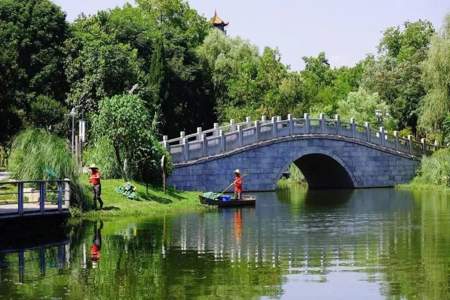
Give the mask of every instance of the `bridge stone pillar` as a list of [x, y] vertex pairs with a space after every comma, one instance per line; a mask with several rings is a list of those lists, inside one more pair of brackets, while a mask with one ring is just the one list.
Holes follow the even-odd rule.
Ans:
[[412, 135], [408, 135], [409, 152], [411, 154], [413, 153], [412, 142], [413, 137]]
[[305, 129], [305, 133], [309, 134], [310, 132], [310, 118], [308, 113], [304, 113]]
[[384, 127], [381, 126], [379, 129], [380, 140], [380, 144], [383, 145], [385, 145], [385, 131]]
[[288, 114], [287, 117], [288, 122], [289, 120], [288, 124], [289, 130], [289, 136], [293, 134], [294, 130], [294, 126], [293, 119], [291, 114]]
[[272, 123], [272, 135], [274, 138], [277, 137], [277, 119], [276, 117], [272, 117], [271, 121]]
[[213, 126], [213, 136], [218, 136], [219, 134], [219, 129], [220, 131], [219, 124], [220, 123], [214, 123]]
[[319, 114], [320, 129], [321, 133], [326, 133], [325, 126], [325, 121], [324, 114], [322, 113]]
[[370, 142], [371, 138], [371, 131], [370, 124], [367, 122], [365, 122], [365, 125], [364, 125], [366, 129], [366, 137], [368, 142]]
[[225, 136], [223, 130], [219, 130], [220, 144], [221, 153], [222, 152], [226, 151], [225, 150]]
[[393, 133], [394, 137], [395, 149], [398, 150], [399, 148], [399, 138], [398, 131], [394, 131]]
[[256, 141], [259, 141], [260, 126], [260, 122], [257, 120], [256, 119], [254, 123], [255, 131], [255, 135]]
[[243, 145], [243, 133], [241, 125], [237, 125], [238, 137], [238, 145], [241, 146]]
[[202, 127], [197, 127], [197, 133], [196, 133], [197, 135], [196, 140], [199, 141], [203, 140], [203, 138]]
[[340, 117], [337, 113], [335, 116], [336, 132], [336, 134], [339, 135], [340, 133]]
[[355, 138], [356, 136], [356, 123], [354, 118], [351, 118], [350, 120], [351, 126], [352, 138]]

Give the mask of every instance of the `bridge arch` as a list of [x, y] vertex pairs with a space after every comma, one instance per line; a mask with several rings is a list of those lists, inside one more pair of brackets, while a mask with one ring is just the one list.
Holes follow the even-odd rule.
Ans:
[[293, 162], [301, 171], [304, 175], [310, 189], [331, 189], [346, 188], [350, 189], [355, 187], [355, 180], [351, 172], [339, 158], [333, 157], [327, 154], [325, 154], [318, 152], [320, 153], [312, 153], [301, 156]]

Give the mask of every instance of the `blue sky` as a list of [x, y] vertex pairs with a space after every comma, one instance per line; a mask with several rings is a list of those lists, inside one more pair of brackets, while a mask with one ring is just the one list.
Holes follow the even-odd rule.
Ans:
[[[303, 69], [302, 57], [316, 55], [321, 51], [325, 52], [333, 66], [352, 65], [370, 53], [375, 53], [377, 45], [385, 28], [402, 24], [406, 21], [414, 21], [420, 19], [430, 20], [436, 28], [440, 27], [446, 13], [450, 13], [450, 0], [189, 0], [190, 5], [203, 15], [209, 18], [213, 15], [215, 8], [223, 19], [230, 22], [228, 33], [232, 36], [240, 36], [251, 41], [262, 50], [264, 46], [276, 47], [280, 50], [283, 62], [290, 65], [293, 70]], [[127, 0], [53, 0], [67, 13], [68, 19], [72, 20], [81, 13], [92, 14], [99, 10], [123, 5]]]

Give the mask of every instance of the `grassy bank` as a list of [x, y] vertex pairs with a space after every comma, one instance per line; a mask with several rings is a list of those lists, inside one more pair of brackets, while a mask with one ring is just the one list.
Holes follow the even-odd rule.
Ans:
[[424, 191], [442, 192], [446, 193], [450, 193], [450, 187], [443, 185], [439, 185], [427, 183], [423, 183], [419, 182], [413, 180], [411, 183], [398, 185], [395, 187], [402, 190]]
[[[129, 199], [116, 191], [116, 188], [124, 184], [124, 181], [119, 179], [112, 179], [110, 180], [102, 180], [102, 199], [104, 203], [103, 210], [91, 210], [83, 213], [80, 217], [87, 218], [104, 218], [120, 216], [123, 217], [147, 217], [151, 218], [180, 213], [187, 212], [201, 211], [206, 209], [199, 203], [198, 196], [199, 192], [184, 192], [176, 191], [171, 189], [164, 193], [161, 188], [149, 186], [147, 191], [146, 186], [135, 182], [131, 182], [136, 188], [137, 200]], [[89, 198], [89, 202], [92, 203], [92, 193], [87, 182], [87, 177], [82, 177], [83, 186], [86, 191]]]

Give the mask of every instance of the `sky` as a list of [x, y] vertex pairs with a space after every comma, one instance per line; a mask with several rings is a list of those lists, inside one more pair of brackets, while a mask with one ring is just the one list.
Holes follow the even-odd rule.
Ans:
[[[375, 53], [383, 32], [387, 27], [401, 25], [405, 22], [423, 19], [431, 21], [436, 29], [440, 28], [446, 13], [450, 13], [450, 0], [188, 0], [189, 4], [201, 14], [209, 19], [216, 9], [221, 18], [230, 23], [227, 29], [229, 36], [239, 36], [257, 45], [261, 51], [267, 46], [279, 49], [284, 63], [288, 65], [294, 70], [299, 70], [304, 67], [302, 56], [315, 56], [323, 50], [332, 66], [353, 65], [370, 53]], [[73, 20], [81, 13], [92, 14], [99, 10], [121, 6], [127, 2], [134, 3], [134, 1], [120, 0], [53, 0], [56, 4], [60, 5], [67, 14], [69, 22]]]

